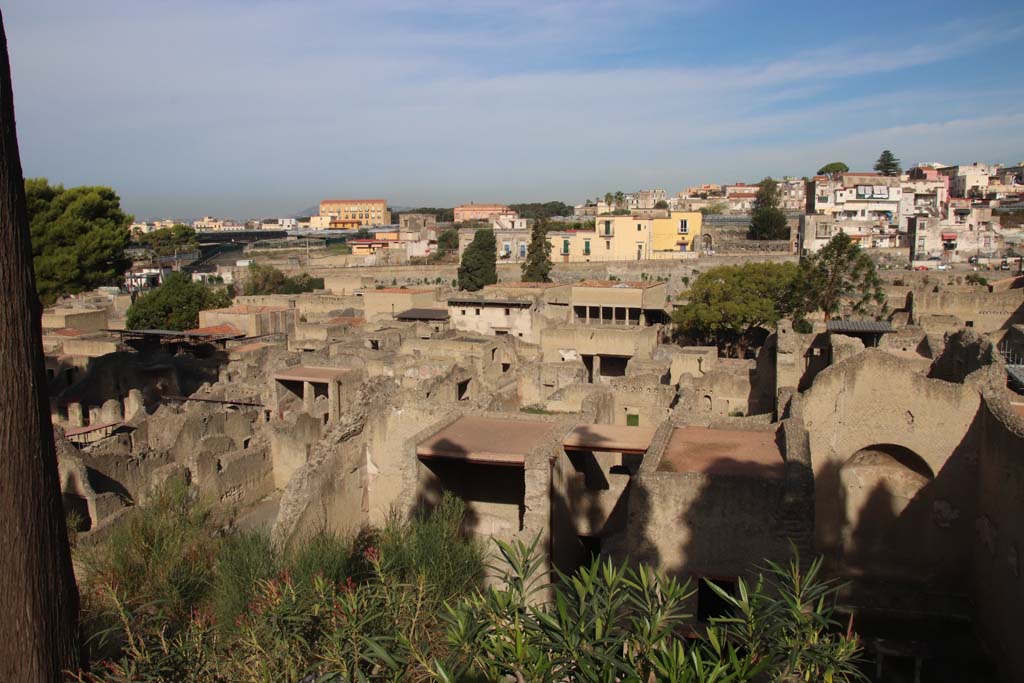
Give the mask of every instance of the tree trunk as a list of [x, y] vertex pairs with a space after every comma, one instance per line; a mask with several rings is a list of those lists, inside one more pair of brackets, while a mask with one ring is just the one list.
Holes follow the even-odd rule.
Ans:
[[0, 681], [26, 683], [61, 682], [63, 670], [76, 666], [78, 595], [72, 568], [58, 476], [41, 343], [40, 306], [35, 287], [25, 193], [15, 128], [12, 83], [3, 20], [0, 14], [0, 224], [0, 394], [0, 635]]

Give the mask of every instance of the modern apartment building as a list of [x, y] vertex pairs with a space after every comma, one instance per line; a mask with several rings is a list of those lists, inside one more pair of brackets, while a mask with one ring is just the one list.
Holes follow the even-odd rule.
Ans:
[[320, 216], [327, 216], [331, 218], [329, 227], [347, 229], [357, 229], [364, 226], [387, 225], [391, 223], [391, 216], [385, 199], [328, 199], [320, 202]]
[[816, 176], [812, 179], [813, 197], [811, 204], [811, 213], [830, 216], [835, 219], [868, 221], [884, 225], [898, 225], [902, 193], [901, 180], [897, 177], [882, 176], [876, 173], [854, 173], [848, 172], [829, 176]]

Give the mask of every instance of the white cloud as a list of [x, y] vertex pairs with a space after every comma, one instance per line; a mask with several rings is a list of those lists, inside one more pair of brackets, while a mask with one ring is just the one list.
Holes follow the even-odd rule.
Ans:
[[[607, 190], [656, 184], [670, 190], [701, 180], [752, 179], [768, 174], [804, 173], [835, 157], [857, 164], [887, 145], [904, 157], [949, 158], [966, 150], [969, 158], [1008, 153], [991, 141], [1021, 131], [1019, 118], [976, 115], [977, 101], [1020, 106], [1017, 91], [996, 92], [964, 83], [955, 89], [914, 80], [882, 94], [846, 86], [853, 81], [896, 74], [995, 45], [988, 25], [941, 27], [915, 36], [898, 51], [865, 51], [861, 43], [838, 43], [825, 50], [798, 50], [774, 60], [623, 68], [588, 65], [572, 53], [615, 55], [616, 36], [627, 35], [645, 20], [708, 11], [711, 2], [583, 2], [525, 3], [503, 0], [445, 3], [441, 18], [430, 0], [337, 5], [320, 2], [48, 3], [60, 11], [46, 16], [26, 0], [6, 12], [25, 170], [70, 182], [110, 183], [121, 191], [129, 208], [141, 214], [270, 213], [298, 210], [325, 194], [382, 194], [398, 204], [449, 204], [462, 200], [577, 199]], [[1020, 27], [1008, 26], [996, 33], [1002, 42], [1020, 36]]]

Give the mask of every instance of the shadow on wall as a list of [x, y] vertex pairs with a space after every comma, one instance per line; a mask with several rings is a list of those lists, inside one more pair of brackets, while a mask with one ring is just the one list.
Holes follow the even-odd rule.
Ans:
[[164, 395], [191, 396], [204, 384], [217, 382], [221, 368], [228, 363], [227, 351], [209, 346], [197, 354], [185, 353], [172, 355], [164, 351], [145, 353], [118, 352], [91, 359], [85, 372], [79, 380], [54, 395], [59, 404], [82, 403], [86, 406], [99, 406], [109, 399], [121, 400], [133, 389], [141, 390], [146, 406], [154, 406]]
[[[564, 573], [571, 573], [598, 554], [619, 554], [613, 545], [627, 529], [628, 498], [644, 455], [628, 453], [581, 451], [561, 451], [553, 465], [551, 500], [551, 553], [553, 565]], [[585, 425], [578, 425], [579, 433], [585, 442], [591, 440], [598, 441], [600, 437]]]
[[755, 415], [771, 413], [775, 411], [775, 390], [777, 382], [776, 362], [777, 350], [777, 335], [773, 333], [767, 337], [763, 346], [759, 349], [755, 367], [749, 371], [749, 382], [750, 388], [747, 400], [747, 415]]
[[841, 463], [829, 463], [820, 471], [816, 481], [816, 548], [826, 556], [835, 572], [868, 580], [883, 580], [941, 590], [953, 595], [963, 594], [970, 566], [975, 499], [977, 448], [975, 444], [978, 420], [976, 416], [972, 426], [938, 473], [934, 474], [920, 455], [897, 444], [877, 444], [858, 450]]
[[805, 367], [798, 384], [798, 391], [803, 392], [810, 388], [817, 374], [829, 366], [830, 360], [830, 345], [828, 333], [819, 333], [815, 337], [805, 353], [804, 358]]

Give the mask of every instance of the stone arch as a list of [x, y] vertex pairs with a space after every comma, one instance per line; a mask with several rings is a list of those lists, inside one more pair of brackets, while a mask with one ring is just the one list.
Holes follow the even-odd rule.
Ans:
[[837, 475], [840, 531], [839, 535], [841, 560], [846, 567], [869, 571], [873, 574], [915, 578], [930, 561], [929, 545], [932, 526], [933, 489], [935, 474], [924, 458], [910, 449], [896, 444], [872, 444], [854, 452], [839, 466]]
[[701, 250], [705, 252], [709, 252], [713, 250], [713, 238], [711, 234], [705, 233], [701, 235]]

